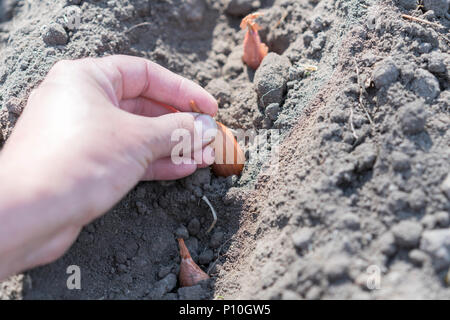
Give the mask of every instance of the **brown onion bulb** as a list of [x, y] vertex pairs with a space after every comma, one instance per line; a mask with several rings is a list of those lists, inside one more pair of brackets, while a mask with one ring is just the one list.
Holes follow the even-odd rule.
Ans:
[[179, 277], [180, 285], [181, 287], [194, 286], [199, 282], [210, 278], [193, 260], [182, 238], [178, 239], [180, 250], [181, 260]]
[[213, 144], [215, 152], [215, 161], [212, 167], [213, 172], [218, 176], [227, 177], [233, 175], [238, 175], [243, 171], [245, 160], [245, 155], [242, 149], [236, 140], [232, 132], [226, 126], [219, 122], [217, 122], [218, 128], [218, 132], [214, 141]]

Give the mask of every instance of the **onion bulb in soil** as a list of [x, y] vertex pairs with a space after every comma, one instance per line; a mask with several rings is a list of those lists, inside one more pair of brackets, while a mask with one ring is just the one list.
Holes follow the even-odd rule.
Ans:
[[178, 239], [180, 250], [181, 260], [179, 278], [181, 288], [182, 287], [194, 286], [199, 282], [210, 278], [193, 260], [182, 238]]

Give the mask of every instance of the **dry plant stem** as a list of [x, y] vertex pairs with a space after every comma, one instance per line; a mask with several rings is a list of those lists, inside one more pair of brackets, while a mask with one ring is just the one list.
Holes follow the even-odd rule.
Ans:
[[427, 24], [431, 26], [433, 26], [437, 28], [443, 28], [443, 26], [439, 24], [435, 23], [422, 19], [408, 15], [404, 14], [402, 14], [402, 18], [413, 21], [422, 23]]
[[350, 116], [349, 121], [352, 133], [356, 141], [357, 139], [358, 141], [358, 137], [355, 130], [353, 123], [353, 108], [351, 105], [350, 110]]
[[[426, 24], [434, 27], [440, 29], [445, 28], [442, 25], [435, 23], [422, 19], [408, 15], [404, 14], [401, 14], [402, 18], [412, 21], [413, 21]], [[450, 39], [444, 35], [443, 34], [437, 34], [444, 39], [449, 43], [450, 43]]]
[[373, 125], [373, 121], [368, 111], [364, 106], [362, 96], [363, 98], [363, 93], [362, 86], [360, 80], [360, 73], [358, 65], [356, 60], [354, 59], [355, 68], [356, 68], [357, 77], [357, 81], [359, 88], [359, 103], [362, 108], [366, 114], [367, 117], [371, 125]]
[[133, 30], [142, 26], [151, 25], [151, 23], [149, 22], [142, 22], [144, 23], [140, 23], [136, 25], [135, 25], [132, 27], [124, 31], [126, 32], [124, 32], [125, 34], [131, 32]]
[[210, 207], [213, 217], [213, 221], [210, 227], [208, 228], [207, 233], [209, 233], [214, 227], [217, 221], [217, 216], [216, 212], [214, 208], [207, 197], [204, 195], [203, 194], [202, 200]]

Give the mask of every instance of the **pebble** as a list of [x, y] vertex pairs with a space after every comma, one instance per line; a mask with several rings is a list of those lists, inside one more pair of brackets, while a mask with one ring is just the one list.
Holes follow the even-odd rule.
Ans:
[[424, 129], [426, 121], [426, 114], [425, 109], [423, 104], [420, 100], [416, 100], [407, 104], [400, 109], [398, 116], [402, 130], [406, 134], [416, 134], [422, 132]]
[[153, 288], [150, 292], [150, 297], [153, 299], [161, 299], [163, 295], [173, 290], [175, 287], [177, 283], [177, 278], [175, 274], [171, 273], [165, 277], [157, 282], [155, 284]]
[[200, 230], [201, 226], [200, 222], [197, 218], [193, 218], [189, 223], [187, 228], [189, 232], [190, 235], [194, 235], [194, 236], [198, 234]]
[[248, 14], [259, 7], [261, 5], [259, 1], [249, 0], [231, 0], [228, 4], [226, 8], [226, 13], [233, 16], [242, 17]]
[[198, 253], [198, 239], [195, 237], [190, 237], [189, 239], [185, 241], [185, 243], [194, 260], [195, 260], [194, 257], [197, 257]]
[[437, 223], [442, 227], [448, 227], [450, 223], [450, 215], [449, 213], [444, 211], [440, 211], [435, 214], [436, 220]]
[[419, 243], [421, 235], [423, 229], [420, 223], [415, 221], [402, 221], [393, 227], [392, 230], [395, 240], [398, 245], [402, 247], [409, 248], [417, 246]]
[[200, 264], [205, 265], [206, 265], [213, 260], [214, 256], [213, 250], [207, 249], [199, 255], [199, 259], [198, 260]]
[[223, 242], [224, 233], [220, 231], [216, 231], [212, 236], [209, 244], [211, 248], [217, 248], [221, 246]]
[[399, 151], [395, 151], [391, 153], [391, 158], [393, 169], [396, 171], [405, 171], [409, 169], [410, 167], [410, 157], [404, 153]]
[[417, 6], [417, 0], [399, 0], [399, 5], [405, 8], [406, 9], [411, 10], [416, 8]]
[[380, 62], [375, 65], [375, 68], [372, 74], [372, 78], [374, 83], [377, 88], [381, 88], [387, 86], [393, 82], [397, 79], [399, 75], [399, 71], [391, 58], [387, 58]]
[[378, 241], [378, 248], [379, 246], [381, 252], [387, 256], [389, 257], [395, 254], [396, 252], [396, 248], [394, 235], [390, 232], [386, 232], [388, 233], [383, 234]]
[[426, 215], [421, 219], [421, 223], [425, 229], [433, 229], [437, 223], [436, 218], [434, 215]]
[[348, 265], [350, 260], [348, 256], [342, 255], [338, 255], [329, 260], [325, 266], [324, 267], [324, 272], [327, 276], [330, 281], [334, 281], [344, 277], [347, 275], [348, 269]]
[[291, 64], [288, 58], [277, 54], [271, 51], [263, 60], [255, 74], [254, 81], [258, 99], [264, 108], [264, 109], [268, 106], [273, 103], [281, 104], [285, 93], [289, 70]]
[[448, 229], [442, 229], [425, 231], [422, 236], [422, 239], [420, 245], [420, 249], [429, 254], [433, 259], [433, 263], [435, 267], [439, 270], [447, 268], [450, 264], [450, 228]]
[[446, 63], [445, 64], [446, 59], [450, 61], [450, 59], [446, 56], [450, 55], [439, 52], [433, 52], [429, 55], [428, 64], [428, 70], [433, 73], [440, 74], [445, 74], [447, 70]]
[[440, 17], [444, 17], [448, 14], [450, 3], [450, 1], [446, 0], [423, 0], [423, 5], [426, 11], [427, 10], [433, 10], [436, 16]]
[[165, 266], [161, 267], [158, 273], [158, 277], [160, 278], [164, 278], [165, 277], [169, 274], [172, 269], [172, 266]]
[[79, 5], [81, 2], [81, 0], [65, 0], [65, 4], [66, 6], [73, 5]]
[[360, 227], [360, 221], [359, 217], [355, 214], [351, 213], [345, 213], [340, 219], [341, 223], [343, 227], [352, 230], [358, 230]]
[[47, 26], [45, 27], [43, 31], [42, 37], [44, 42], [48, 45], [63, 45], [67, 44], [68, 40], [68, 36], [64, 28], [59, 24], [54, 23]]
[[188, 229], [184, 226], [181, 226], [176, 229], [175, 234], [177, 238], [181, 238], [185, 240], [187, 240], [189, 237]]
[[411, 88], [419, 97], [423, 97], [428, 102], [432, 100], [438, 96], [440, 92], [439, 82], [433, 74], [426, 70], [418, 68], [415, 73], [415, 79], [412, 81]]
[[431, 51], [432, 47], [432, 45], [430, 43], [426, 42], [422, 43], [418, 46], [418, 51], [421, 53], [429, 53]]
[[203, 0], [183, 0], [182, 2], [183, 14], [187, 22], [198, 22], [202, 21], [204, 16], [205, 10], [205, 4]]
[[277, 119], [277, 115], [278, 115], [280, 108], [278, 103], [270, 103], [272, 104], [268, 105], [265, 111], [266, 114], [270, 120], [274, 120], [273, 121]]
[[424, 264], [428, 257], [427, 254], [422, 251], [418, 249], [414, 249], [409, 252], [408, 256], [412, 263], [418, 266], [420, 266]]
[[303, 228], [299, 230], [298, 230], [292, 234], [291, 238], [294, 245], [297, 249], [299, 249], [303, 250], [307, 249], [312, 240], [313, 234], [314, 233], [313, 229], [309, 228]]
[[205, 290], [200, 286], [202, 285], [196, 284], [198, 285], [187, 287], [182, 287], [178, 289], [178, 295], [180, 300], [200, 300], [204, 299], [205, 295]]

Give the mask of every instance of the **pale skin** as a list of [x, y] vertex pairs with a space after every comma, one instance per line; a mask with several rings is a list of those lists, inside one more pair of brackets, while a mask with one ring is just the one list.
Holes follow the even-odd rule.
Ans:
[[[145, 59], [126, 56], [112, 56], [104, 58], [63, 61], [56, 63], [39, 87], [32, 92], [21, 116], [0, 154], [0, 280], [24, 270], [54, 261], [66, 251], [77, 237], [82, 227], [102, 215], [110, 209], [141, 180], [174, 180], [190, 175], [198, 168], [210, 165], [214, 160], [214, 152], [207, 141], [193, 146], [191, 150], [182, 156], [188, 160], [180, 164], [174, 164], [170, 157], [172, 149], [177, 142], [171, 139], [172, 132], [177, 129], [184, 129], [195, 135], [201, 122], [204, 130], [216, 130], [215, 123], [211, 117], [217, 113], [217, 102], [210, 94], [193, 82], [179, 76], [160, 66]], [[189, 100], [194, 100], [203, 114], [193, 113], [189, 105]], [[182, 112], [172, 113], [155, 101], [161, 102], [172, 106]]]

